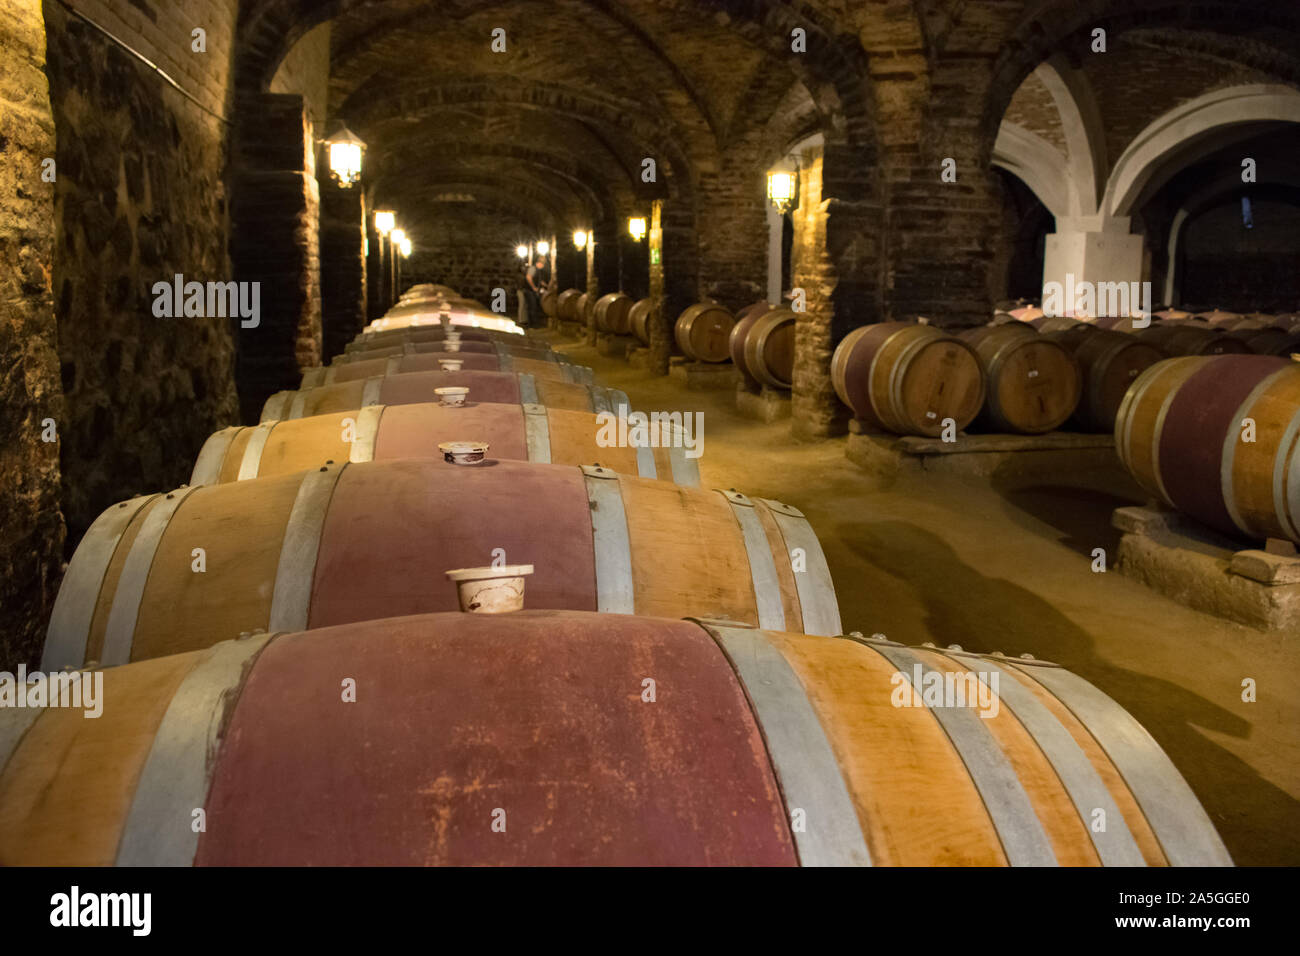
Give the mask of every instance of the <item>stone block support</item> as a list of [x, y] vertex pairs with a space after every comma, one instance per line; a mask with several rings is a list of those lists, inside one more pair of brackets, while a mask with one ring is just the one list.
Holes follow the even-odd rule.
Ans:
[[304, 109], [302, 96], [287, 94], [262, 94], [241, 99], [237, 109], [242, 121], [237, 135], [233, 179], [231, 256], [237, 282], [260, 282], [261, 322], [257, 328], [239, 330], [237, 376], [242, 416], [245, 421], [256, 421], [266, 397], [277, 390], [296, 387], [302, 370], [320, 362], [322, 353], [319, 248], [320, 197], [315, 172], [315, 151], [312, 125]]
[[346, 345], [365, 327], [367, 306], [366, 229], [367, 210], [363, 191], [355, 186], [344, 190], [330, 180], [321, 185], [321, 225], [320, 230], [322, 337], [323, 358], [327, 359], [342, 352]]
[[[1046, 236], [1043, 283], [1056, 282], [1064, 289], [1079, 287], [1080, 283], [1091, 283], [1095, 289], [1104, 290], [1120, 283], [1127, 294], [1131, 283], [1139, 283], [1143, 277], [1144, 244], [1142, 236], [1131, 234], [1129, 217], [1058, 217], [1056, 231]], [[1103, 302], [1097, 302], [1092, 312], [1093, 316], [1110, 313]], [[1073, 313], [1073, 303], [1066, 303], [1063, 312]], [[1127, 303], [1134, 309], [1143, 307], [1143, 302]]]

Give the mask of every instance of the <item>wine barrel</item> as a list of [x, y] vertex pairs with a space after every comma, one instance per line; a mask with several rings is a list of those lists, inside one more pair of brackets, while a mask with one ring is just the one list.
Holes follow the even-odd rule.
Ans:
[[369, 358], [306, 370], [299, 387], [306, 388], [411, 372], [441, 370], [439, 359], [457, 359], [462, 361], [462, 369], [467, 370], [527, 372], [537, 378], [591, 385], [593, 378], [591, 368], [571, 365], [558, 359], [553, 353], [546, 353], [546, 358], [516, 358], [503, 351], [496, 356], [472, 353], [418, 352], [413, 352], [377, 358]]
[[645, 345], [650, 345], [649, 322], [655, 302], [649, 297], [636, 301], [629, 311], [628, 321], [630, 331]]
[[1159, 351], [1132, 336], [1104, 329], [1094, 329], [1082, 335], [1071, 329], [1046, 335], [1073, 353], [1082, 375], [1081, 399], [1071, 421], [1082, 430], [1089, 432], [1109, 432], [1113, 430], [1116, 416], [1125, 395], [1135, 380], [1144, 370], [1164, 358]]
[[795, 347], [796, 316], [790, 309], [782, 307], [770, 310], [756, 317], [746, 317], [752, 323], [737, 342], [733, 329], [732, 350], [733, 362], [738, 345], [741, 358], [736, 364], [746, 376], [760, 385], [778, 389], [790, 389], [792, 385]]
[[719, 363], [727, 361], [730, 357], [728, 337], [734, 325], [734, 316], [723, 306], [709, 301], [690, 306], [681, 313], [674, 327], [675, 339], [678, 347], [687, 358], [705, 363]]
[[1231, 321], [1235, 321], [1244, 317], [1241, 314], [1215, 308], [1214, 310], [1197, 314], [1194, 317], [1208, 323], [1212, 326], [1218, 326]]
[[557, 317], [558, 297], [556, 290], [552, 287], [546, 289], [541, 296], [541, 303], [544, 314], [549, 318], [553, 319]]
[[1082, 321], [1071, 316], [1048, 316], [1044, 315], [1032, 320], [1027, 323], [1041, 333], [1048, 333], [1071, 330], [1084, 329], [1092, 329], [1097, 327], [1096, 323]]
[[[355, 350], [347, 351], [332, 358], [330, 364], [335, 365], [406, 355], [438, 352], [455, 357], [447, 347], [445, 338], [438, 337], [431, 339], [397, 340], [392, 344], [380, 342]], [[529, 339], [518, 339], [512, 342], [501, 341], [470, 343], [462, 342], [458, 353], [463, 355], [476, 354], [482, 356], [507, 355], [519, 358], [551, 360], [554, 356], [549, 346], [536, 344]], [[467, 344], [472, 348], [465, 348]]]
[[745, 384], [752, 388], [759, 388], [762, 384], [745, 368], [744, 346], [747, 335], [755, 323], [772, 308], [767, 302], [758, 302], [746, 307], [736, 314], [736, 321], [729, 335], [728, 343], [730, 356], [733, 364], [740, 373]]
[[576, 311], [577, 302], [583, 293], [577, 289], [571, 288], [560, 293], [557, 298], [557, 311], [560, 318], [565, 321], [579, 321], [579, 317]]
[[973, 420], [983, 403], [985, 386], [978, 359], [969, 345], [930, 326], [896, 322], [863, 326], [850, 332], [834, 351], [831, 369], [833, 386], [841, 401], [868, 427], [904, 435], [940, 436], [946, 419], [952, 418], [960, 431]]
[[[380, 865], [1229, 866], [1232, 862], [1210, 819], [1169, 757], [1133, 716], [1084, 678], [1049, 662], [860, 638], [830, 638], [697, 621], [530, 610], [498, 615], [438, 613], [342, 624], [309, 633], [264, 634], [99, 672], [107, 700], [128, 702], [91, 721], [68, 707], [0, 710], [0, 865], [141, 865], [301, 866]], [[648, 675], [672, 705], [641, 704]], [[340, 706], [340, 674], [356, 682], [356, 700]], [[196, 833], [191, 824], [195, 808], [204, 807], [206, 826]], [[951, 701], [928, 690], [950, 685]]]
[[[511, 562], [537, 566], [526, 587], [533, 607], [671, 616], [695, 615], [820, 634], [836, 634], [840, 627], [834, 589], [815, 533], [799, 510], [781, 503], [617, 473], [609, 469], [491, 459], [486, 464], [461, 466], [430, 458], [335, 464], [295, 474], [189, 488], [127, 501], [106, 510], [84, 537], [71, 562], [51, 620], [44, 657], [47, 671], [95, 660], [112, 665], [202, 647], [254, 628], [297, 629], [459, 607], [455, 585], [442, 577], [446, 569], [486, 565], [501, 548]], [[192, 571], [195, 547], [206, 550], [206, 573]]]
[[1300, 352], [1300, 332], [1290, 332], [1275, 327], [1255, 330], [1234, 330], [1228, 334], [1244, 343], [1250, 352], [1262, 355], [1289, 356]]
[[592, 306], [594, 305], [591, 295], [584, 291], [577, 299], [573, 307], [575, 319], [585, 326], [590, 324]]
[[1170, 357], [1191, 355], [1248, 354], [1250, 349], [1244, 342], [1223, 333], [1192, 325], [1175, 325], [1168, 321], [1138, 332], [1139, 339]]
[[371, 347], [386, 347], [395, 343], [430, 341], [445, 341], [450, 327], [458, 333], [463, 345], [472, 343], [492, 345], [496, 342], [541, 347], [543, 343], [537, 339], [532, 339], [520, 334], [461, 326], [444, 326], [440, 324], [425, 324], [374, 332], [363, 332], [346, 345], [346, 352]]
[[[1300, 363], [1273, 356], [1223, 355], [1181, 357], [1163, 361], [1144, 371], [1127, 394], [1116, 421], [1115, 436], [1120, 459], [1143, 488], [1171, 506], [1222, 532], [1256, 538], [1277, 537], [1300, 543]], [[1245, 418], [1254, 421], [1254, 441], [1243, 441]]]
[[596, 329], [606, 333], [624, 335], [630, 333], [629, 314], [634, 302], [630, 297], [621, 292], [612, 292], [597, 300], [593, 308]]
[[681, 441], [666, 447], [617, 446], [603, 441], [609, 416], [535, 405], [505, 404], [472, 401], [462, 406], [423, 403], [387, 406], [374, 405], [310, 417], [222, 429], [209, 437], [200, 451], [189, 484], [212, 484], [292, 473], [330, 463], [442, 456], [438, 443], [472, 438], [488, 442], [493, 458], [571, 465], [601, 464], [619, 472], [699, 486], [697, 461], [687, 457]]
[[961, 337], [972, 347], [978, 356], [987, 381], [987, 395], [982, 413], [984, 425], [994, 430], [1038, 435], [1056, 429], [1074, 414], [1082, 394], [1082, 379], [1078, 365], [1066, 347], [1026, 326], [1005, 325], [977, 328], [961, 333]]
[[432, 371], [382, 375], [335, 384], [274, 393], [264, 404], [260, 421], [289, 420], [377, 404], [396, 405], [438, 401], [435, 389], [443, 387], [468, 387], [475, 401], [511, 404], [525, 404], [595, 413], [618, 410], [619, 406], [631, 406], [625, 392], [594, 385], [571, 383], [536, 377], [529, 373], [463, 370], [456, 372]]

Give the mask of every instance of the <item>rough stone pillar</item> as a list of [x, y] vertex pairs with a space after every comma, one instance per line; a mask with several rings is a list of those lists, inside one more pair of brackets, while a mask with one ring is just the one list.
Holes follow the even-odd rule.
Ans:
[[321, 271], [322, 348], [324, 360], [340, 353], [365, 326], [367, 306], [366, 235], [367, 210], [363, 191], [356, 186], [344, 189], [331, 180], [321, 186], [321, 222], [320, 241]]
[[[597, 244], [596, 232], [589, 234], [586, 250], [585, 292], [587, 293], [589, 302], [593, 302], [598, 297], [600, 287], [596, 264], [597, 258], [596, 248]], [[584, 318], [585, 328], [585, 339], [588, 344], [595, 344], [594, 316], [590, 313]]]
[[[1092, 283], [1095, 288], [1104, 289], [1111, 284], [1121, 284], [1127, 294], [1129, 283], [1141, 282], [1143, 276], [1144, 242], [1142, 236], [1130, 234], [1130, 218], [1095, 216], [1073, 218], [1057, 217], [1055, 232], [1046, 235], [1043, 282], [1045, 289], [1049, 282], [1059, 283], [1062, 289], [1077, 288], [1084, 282]], [[1094, 317], [1105, 314], [1105, 302], [1096, 302], [1092, 311]], [[1072, 314], [1075, 310], [1073, 302], [1066, 302], [1061, 314]], [[1143, 301], [1130, 303], [1131, 309], [1143, 308]]]
[[649, 295], [656, 304], [648, 323], [650, 332], [651, 368], [661, 374], [667, 374], [674, 344], [673, 329], [677, 317], [688, 307], [698, 301], [698, 266], [695, 255], [694, 215], [683, 202], [654, 200], [649, 227]]
[[783, 239], [784, 217], [777, 208], [768, 203], [766, 207], [766, 216], [768, 232], [766, 301], [774, 305], [780, 305], [784, 291], [782, 287], [783, 265]]
[[382, 317], [387, 310], [385, 299], [387, 292], [386, 264], [383, 238], [376, 230], [374, 224], [374, 208], [371, 202], [366, 202], [367, 213], [365, 225], [366, 233], [367, 319], [373, 321]]
[[701, 298], [714, 299], [735, 312], [766, 295], [766, 177], [753, 144], [739, 143], [728, 149], [721, 170], [704, 175], [695, 196], [695, 219], [698, 231], [698, 291]]
[[315, 172], [315, 151], [312, 127], [299, 94], [264, 94], [241, 98], [236, 107], [240, 120], [236, 143], [233, 180], [231, 256], [237, 282], [260, 282], [261, 325], [239, 330], [237, 379], [243, 420], [257, 422], [264, 399], [277, 390], [297, 387], [302, 370], [321, 362], [321, 303], [319, 257], [320, 198]]
[[0, 46], [5, 52], [0, 72], [0, 140], [6, 144], [0, 170], [0, 319], [0, 426], [5, 437], [0, 446], [0, 510], [5, 532], [0, 538], [0, 607], [4, 607], [4, 626], [0, 631], [0, 670], [13, 671], [19, 663], [36, 666], [46, 623], [58, 587], [65, 530], [60, 507], [59, 442], [41, 438], [61, 435], [66, 426], [52, 302], [51, 269], [54, 240], [54, 183], [42, 182], [42, 161], [55, 155], [54, 126], [45, 68], [45, 27], [40, 0], [17, 0], [0, 7]]

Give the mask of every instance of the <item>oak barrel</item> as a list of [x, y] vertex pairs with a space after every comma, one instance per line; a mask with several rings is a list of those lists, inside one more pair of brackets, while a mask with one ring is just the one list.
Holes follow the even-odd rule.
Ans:
[[[1227, 355], [1181, 357], [1163, 361], [1144, 371], [1127, 394], [1114, 426], [1119, 458], [1143, 488], [1171, 506], [1222, 532], [1256, 538], [1277, 537], [1300, 543], [1300, 363], [1273, 356]], [[1245, 419], [1254, 421], [1254, 441], [1246, 441]]]
[[630, 332], [645, 345], [650, 345], [649, 323], [654, 305], [654, 301], [648, 297], [637, 301], [629, 311], [628, 321]]
[[516, 358], [506, 351], [494, 355], [474, 353], [417, 352], [413, 350], [394, 355], [363, 359], [310, 369], [303, 374], [300, 387], [305, 388], [412, 372], [441, 370], [440, 359], [461, 360], [463, 370], [526, 372], [539, 379], [589, 384], [594, 380], [591, 368], [571, 365], [559, 359], [554, 353], [545, 353], [546, 358]]
[[1048, 334], [1049, 338], [1071, 351], [1079, 367], [1082, 378], [1081, 397], [1072, 420], [1077, 427], [1087, 432], [1109, 432], [1113, 430], [1117, 413], [1125, 395], [1142, 371], [1164, 358], [1159, 351], [1130, 335], [1103, 329], [1092, 329], [1082, 334], [1072, 329]]
[[558, 296], [556, 290], [552, 287], [548, 287], [541, 296], [541, 303], [544, 314], [549, 318], [556, 318], [558, 314]]
[[752, 322], [737, 341], [734, 334], [731, 342], [733, 362], [738, 345], [742, 360], [735, 362], [745, 375], [760, 385], [778, 389], [791, 389], [793, 379], [796, 326], [796, 315], [789, 309], [784, 307], [769, 310], [752, 318]]
[[987, 393], [982, 413], [983, 425], [994, 430], [1028, 434], [1039, 434], [1056, 429], [1074, 414], [1082, 394], [1082, 379], [1079, 368], [1068, 349], [1024, 324], [979, 327], [960, 334], [978, 355], [987, 383]]
[[756, 388], [762, 384], [745, 368], [744, 348], [745, 340], [750, 330], [757, 321], [773, 307], [764, 301], [748, 305], [736, 314], [736, 320], [729, 335], [729, 351], [733, 365], [738, 369], [746, 385]]
[[591, 311], [594, 303], [590, 294], [584, 291], [577, 299], [573, 307], [573, 312], [577, 321], [584, 325], [590, 325]]
[[[1149, 733], [1115, 701], [1071, 671], [1046, 662], [860, 638], [827, 638], [716, 623], [528, 609], [501, 615], [440, 613], [349, 623], [304, 633], [266, 634], [102, 671], [105, 697], [119, 703], [94, 721], [66, 708], [0, 710], [0, 865], [380, 865], [1229, 866], [1232, 859], [1186, 781]], [[355, 699], [340, 705], [342, 679], [356, 687]], [[200, 806], [207, 825], [196, 833], [191, 821]]]
[[387, 406], [378, 404], [310, 417], [222, 429], [208, 438], [199, 454], [189, 484], [211, 484], [291, 473], [329, 463], [441, 456], [438, 443], [471, 437], [488, 442], [493, 458], [573, 465], [601, 464], [620, 472], [699, 486], [697, 461], [687, 457], [681, 442], [667, 447], [633, 447], [641, 434], [632, 431], [629, 445], [616, 445], [602, 439], [618, 434], [608, 426], [615, 411], [601, 414], [533, 405], [476, 402], [471, 391], [468, 403], [461, 406], [421, 403]]
[[719, 363], [727, 361], [730, 357], [728, 337], [734, 325], [734, 316], [724, 306], [711, 302], [701, 302], [688, 307], [679, 316], [674, 327], [675, 340], [678, 347], [687, 358], [705, 363]]
[[1225, 333], [1194, 325], [1180, 325], [1167, 321], [1138, 332], [1138, 337], [1144, 342], [1154, 347], [1169, 357], [1191, 355], [1247, 354], [1251, 351], [1244, 342]]
[[862, 326], [846, 335], [834, 352], [831, 368], [833, 386], [841, 401], [869, 428], [907, 435], [940, 436], [946, 419], [953, 419], [958, 430], [964, 429], [977, 415], [984, 399], [984, 380], [977, 356], [967, 344], [928, 325], [894, 322]]
[[584, 294], [577, 289], [571, 288], [560, 293], [557, 298], [557, 311], [560, 318], [566, 321], [579, 321], [579, 317], [576, 311], [578, 299]]
[[[375, 618], [458, 608], [456, 590], [443, 571], [489, 564], [499, 548], [510, 562], [537, 566], [527, 585], [531, 607], [670, 616], [694, 615], [823, 634], [836, 634], [840, 627], [834, 588], [816, 535], [800, 511], [783, 503], [612, 472], [608, 469], [492, 459], [465, 467], [430, 458], [337, 464], [288, 475], [189, 488], [123, 502], [108, 509], [82, 539], [60, 590], [45, 646], [46, 671], [96, 660], [111, 665], [199, 648], [253, 629], [304, 629]], [[195, 547], [206, 550], [206, 571], [192, 570]]]
[[597, 300], [593, 308], [595, 324], [599, 331], [612, 334], [625, 335], [630, 333], [629, 314], [634, 302], [629, 296], [621, 292], [612, 292]]
[[1275, 327], [1247, 330], [1235, 329], [1229, 334], [1234, 338], [1241, 340], [1252, 353], [1263, 355], [1284, 356], [1300, 353], [1300, 332], [1291, 332]]

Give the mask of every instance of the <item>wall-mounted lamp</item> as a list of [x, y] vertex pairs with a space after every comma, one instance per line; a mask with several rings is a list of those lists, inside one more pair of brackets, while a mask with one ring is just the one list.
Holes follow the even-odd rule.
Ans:
[[529, 254], [529, 248], [526, 244], [521, 244], [516, 247], [516, 254], [519, 259], [527, 259]]
[[405, 231], [399, 228], [393, 228], [390, 233], [390, 240], [395, 247], [400, 247], [407, 241], [407, 237]]
[[377, 232], [382, 236], [386, 236], [395, 228], [395, 213], [390, 210], [377, 210], [374, 215], [374, 225]]
[[544, 256], [548, 254], [550, 250], [550, 245], [548, 241], [544, 240], [538, 240], [535, 245], [536, 251], [538, 255]]
[[796, 174], [788, 171], [774, 171], [768, 173], [767, 182], [767, 191], [768, 201], [781, 213], [787, 212], [794, 204], [796, 192]]
[[404, 235], [398, 244], [401, 253], [404, 258], [410, 256], [412, 251], [412, 240]]
[[581, 251], [585, 249], [588, 239], [588, 233], [584, 230], [576, 230], [573, 234], [573, 243], [576, 249]]
[[647, 230], [646, 219], [643, 217], [633, 217], [628, 219], [628, 230], [629, 234], [634, 240], [639, 242], [645, 237]]
[[339, 131], [324, 141], [328, 151], [328, 164], [332, 174], [342, 188], [349, 188], [355, 183], [359, 181], [362, 167], [362, 155], [367, 145], [344, 125]]

